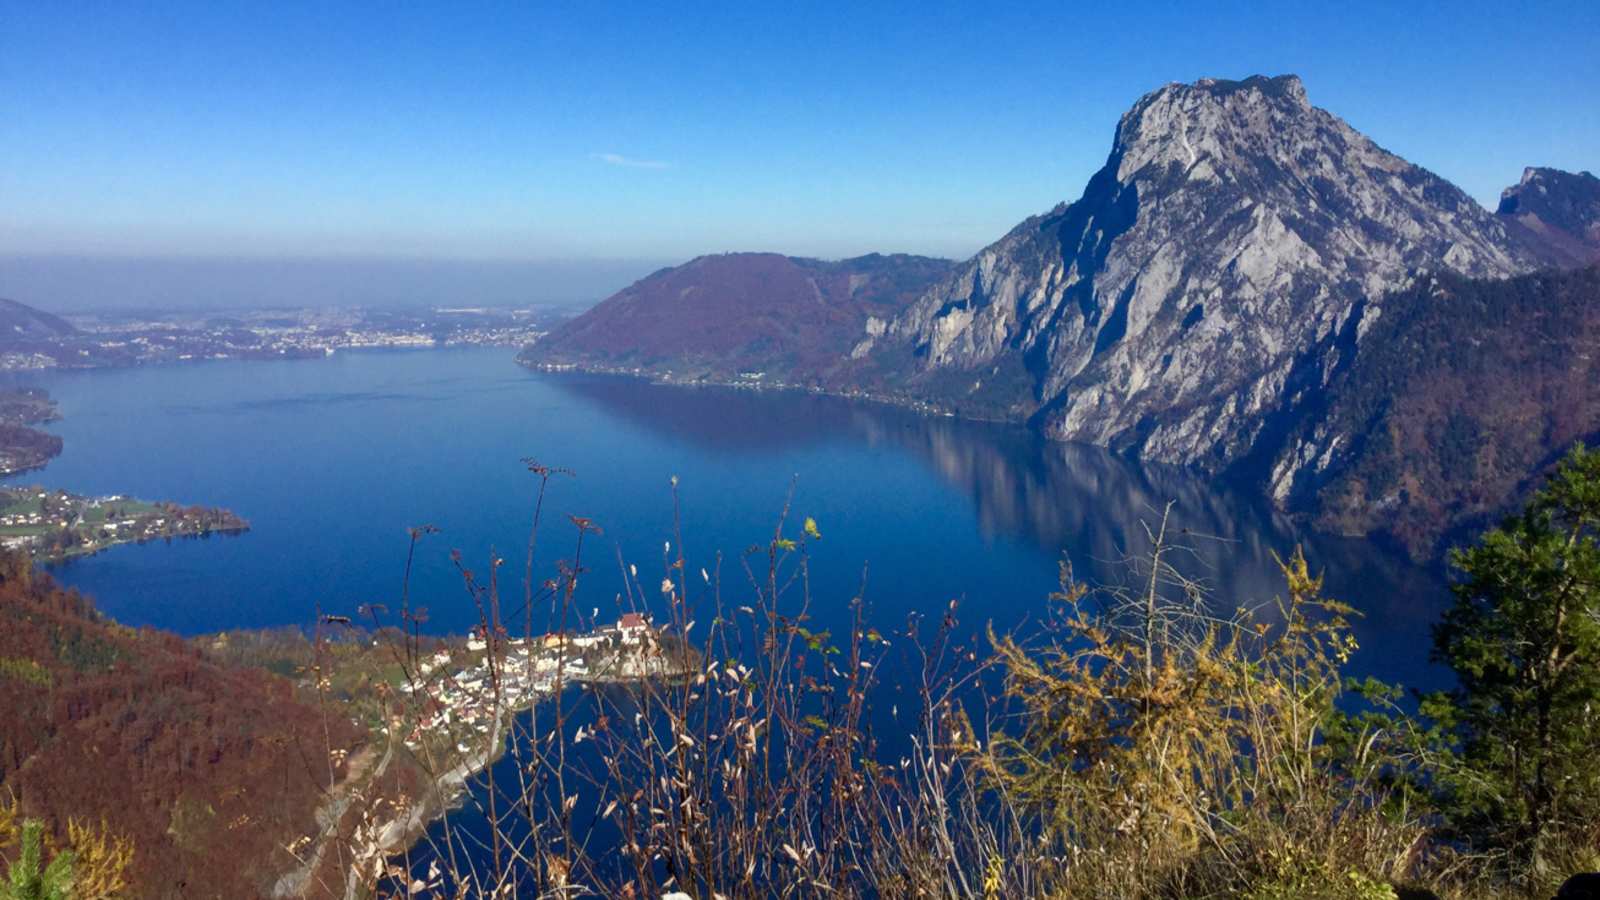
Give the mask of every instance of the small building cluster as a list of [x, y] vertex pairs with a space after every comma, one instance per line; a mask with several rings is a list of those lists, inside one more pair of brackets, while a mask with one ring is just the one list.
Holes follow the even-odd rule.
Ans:
[[658, 655], [656, 633], [646, 616], [629, 612], [616, 623], [585, 634], [551, 633], [527, 639], [513, 638], [497, 640], [498, 698], [490, 674], [489, 642], [480, 628], [465, 642], [469, 660], [456, 672], [448, 669], [463, 662], [444, 649], [420, 662], [418, 683], [401, 685], [402, 693], [421, 696], [416, 719], [407, 735], [407, 743], [413, 746], [444, 731], [463, 755], [476, 748], [487, 750], [505, 715], [527, 707], [555, 690], [557, 681], [578, 682], [610, 677], [630, 677], [651, 667], [640, 664], [636, 657]]

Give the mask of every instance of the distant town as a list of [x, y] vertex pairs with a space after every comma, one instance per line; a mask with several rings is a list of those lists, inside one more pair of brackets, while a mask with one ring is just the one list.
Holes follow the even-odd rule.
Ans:
[[68, 368], [96, 368], [211, 359], [258, 359], [317, 358], [350, 348], [427, 348], [476, 345], [520, 347], [538, 340], [564, 313], [544, 308], [452, 307], [377, 310], [361, 308], [260, 310], [232, 312], [112, 312], [54, 317], [14, 304], [17, 313], [32, 313], [31, 329], [20, 329], [0, 342], [0, 372]]

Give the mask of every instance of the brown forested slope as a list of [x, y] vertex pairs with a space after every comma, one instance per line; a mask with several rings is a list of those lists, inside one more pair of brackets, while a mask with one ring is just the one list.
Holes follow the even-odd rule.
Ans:
[[1321, 471], [1305, 473], [1289, 500], [1292, 508], [1307, 509], [1323, 527], [1347, 533], [1387, 532], [1421, 558], [1433, 556], [1441, 537], [1461, 528], [1479, 525], [1514, 506], [1572, 443], [1600, 438], [1600, 266], [1577, 270], [1547, 272], [1502, 280], [1473, 280], [1440, 273], [1389, 296], [1354, 362], [1331, 381], [1323, 408], [1302, 427], [1300, 440], [1337, 448]]
[[522, 354], [524, 362], [598, 368], [639, 369], [645, 373], [724, 380], [745, 372], [763, 372], [767, 379], [811, 380], [840, 365], [866, 336], [869, 319], [888, 321], [952, 266], [950, 261], [917, 256], [876, 254], [833, 262], [763, 253], [735, 253], [699, 257], [687, 263], [651, 274], [557, 329]]
[[174, 635], [122, 627], [99, 616], [85, 597], [60, 588], [18, 555], [0, 555], [0, 768], [0, 787], [16, 796], [25, 815], [39, 817], [59, 833], [69, 817], [103, 822], [134, 843], [133, 897], [254, 897], [268, 890], [274, 878], [295, 863], [284, 846], [314, 829], [314, 814], [331, 775], [339, 778], [346, 753], [363, 739], [360, 729], [333, 712], [324, 718], [314, 706], [296, 698], [292, 682], [262, 670], [222, 666]]

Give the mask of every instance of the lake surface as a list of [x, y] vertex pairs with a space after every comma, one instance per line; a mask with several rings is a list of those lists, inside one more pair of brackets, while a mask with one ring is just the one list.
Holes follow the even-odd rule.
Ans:
[[466, 565], [483, 573], [492, 552], [506, 557], [507, 593], [518, 596], [534, 484], [522, 458], [572, 468], [576, 476], [551, 482], [538, 577], [552, 577], [554, 559], [571, 556], [575, 530], [566, 515], [588, 516], [605, 530], [586, 545], [578, 605], [614, 619], [624, 563], [636, 563], [646, 584], [660, 578], [663, 542], [673, 537], [672, 476], [679, 478], [683, 532], [691, 573], [723, 556], [727, 603], [742, 604], [738, 557], [751, 545], [765, 545], [793, 487], [793, 536], [803, 516], [815, 516], [824, 537], [811, 548], [815, 615], [824, 627], [842, 625], [867, 565], [869, 617], [889, 631], [918, 611], [938, 616], [955, 598], [964, 627], [1012, 627], [1039, 617], [1064, 553], [1082, 577], [1114, 579], [1119, 558], [1144, 546], [1140, 523], [1174, 500], [1174, 527], [1186, 528], [1201, 553], [1188, 567], [1229, 602], [1269, 601], [1281, 587], [1272, 557], [1304, 544], [1314, 566], [1326, 569], [1328, 592], [1363, 610], [1354, 672], [1435, 687], [1443, 676], [1426, 662], [1429, 627], [1448, 600], [1441, 578], [1370, 542], [1312, 535], [1273, 513], [1249, 493], [1180, 470], [1135, 464], [1093, 448], [1044, 441], [1020, 429], [921, 416], [894, 408], [805, 395], [654, 386], [623, 379], [534, 373], [516, 366], [507, 348], [344, 353], [325, 360], [269, 362], [220, 361], [139, 369], [49, 373], [9, 379], [47, 388], [60, 403], [65, 452], [46, 468], [11, 480], [98, 494], [113, 493], [228, 507], [251, 521], [252, 531], [238, 537], [121, 547], [56, 568], [57, 578], [92, 595], [117, 620], [196, 634], [228, 628], [310, 624], [318, 611], [354, 615], [364, 603], [397, 605], [411, 526], [433, 524], [441, 530], [419, 544], [412, 603], [429, 607], [431, 630], [462, 632], [478, 617], [449, 555], [458, 548]]

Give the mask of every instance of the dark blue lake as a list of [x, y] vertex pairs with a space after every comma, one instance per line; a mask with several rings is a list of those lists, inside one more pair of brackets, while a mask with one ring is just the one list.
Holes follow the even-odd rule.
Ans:
[[[10, 380], [47, 388], [60, 404], [65, 452], [45, 469], [14, 481], [229, 507], [254, 526], [240, 537], [122, 547], [57, 568], [56, 577], [93, 595], [102, 609], [123, 622], [200, 633], [227, 628], [310, 623], [317, 611], [352, 614], [363, 604], [398, 601], [410, 525], [433, 524], [441, 530], [419, 546], [412, 601], [430, 608], [432, 630], [464, 632], [478, 617], [448, 554], [459, 548], [467, 565], [483, 572], [492, 551], [505, 557], [509, 591], [517, 596], [534, 483], [521, 458], [572, 468], [577, 476], [551, 483], [539, 577], [573, 549], [568, 513], [591, 518], [605, 530], [586, 547], [578, 606], [614, 618], [623, 559], [659, 581], [663, 542], [672, 536], [671, 476], [680, 479], [683, 531], [691, 572], [713, 567], [718, 550], [731, 577], [745, 548], [766, 543], [793, 484], [792, 534], [812, 515], [825, 537], [811, 548], [816, 618], [827, 625], [841, 625], [867, 565], [869, 617], [892, 630], [916, 610], [938, 614], [957, 598], [964, 626], [1017, 626], [1042, 611], [1064, 553], [1084, 577], [1114, 578], [1119, 557], [1143, 546], [1140, 519], [1154, 520], [1168, 499], [1201, 553], [1188, 567], [1230, 602], [1269, 601], [1281, 586], [1272, 557], [1303, 543], [1314, 566], [1326, 569], [1329, 592], [1363, 610], [1354, 671], [1427, 686], [1441, 678], [1426, 662], [1429, 626], [1447, 600], [1440, 577], [1371, 542], [1313, 535], [1276, 515], [1248, 493], [1180, 470], [1138, 465], [1096, 449], [1043, 441], [1021, 429], [923, 417], [902, 410], [815, 396], [655, 386], [613, 378], [537, 374], [516, 366], [508, 349], [344, 353], [325, 360], [203, 363], [125, 370], [49, 373]], [[728, 577], [725, 600], [739, 604], [740, 578]]]

